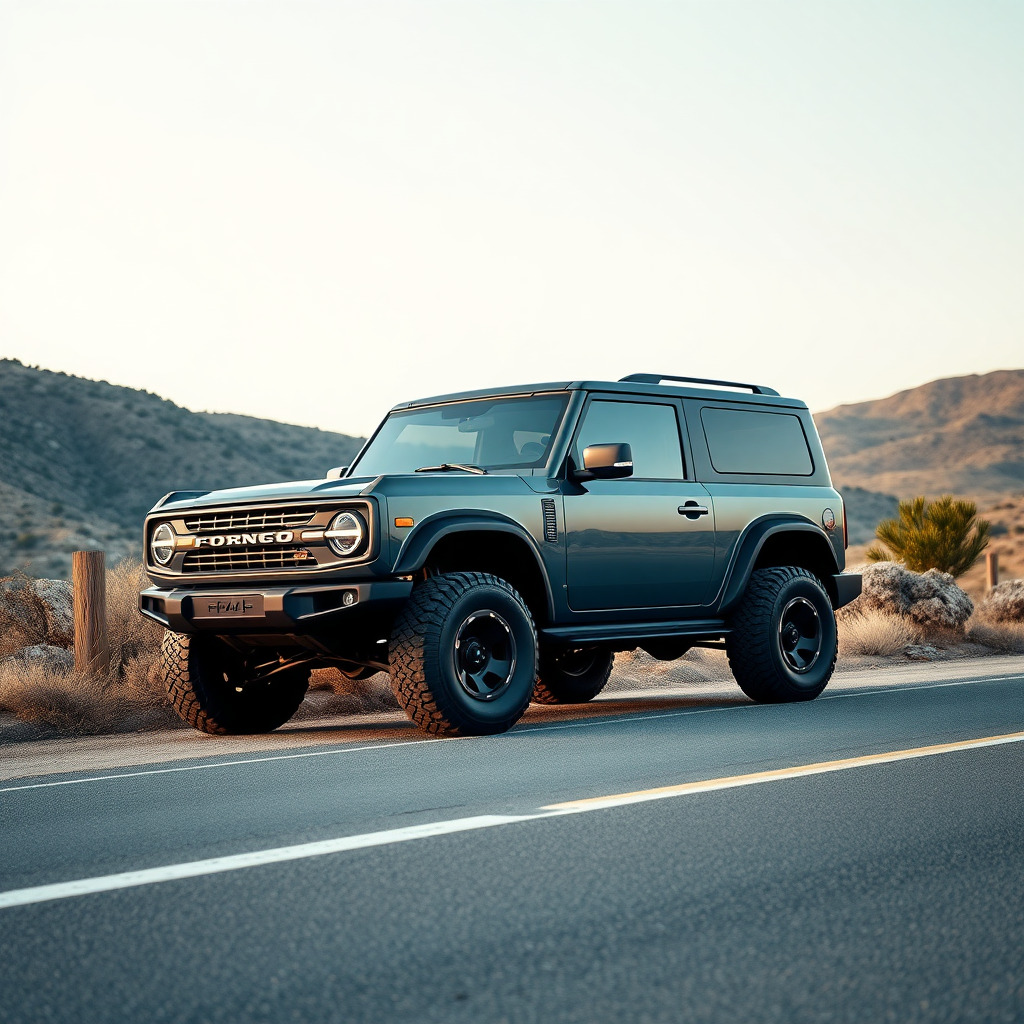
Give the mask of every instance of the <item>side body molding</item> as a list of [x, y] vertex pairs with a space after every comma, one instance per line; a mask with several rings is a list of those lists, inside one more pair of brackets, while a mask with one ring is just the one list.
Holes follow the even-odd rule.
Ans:
[[818, 572], [835, 608], [841, 602], [835, 577], [841, 571], [832, 545], [823, 529], [804, 517], [794, 514], [775, 514], [758, 519], [747, 526], [735, 548], [724, 579], [721, 599], [716, 608], [718, 613], [724, 614], [731, 610], [743, 593], [762, 549], [770, 538], [782, 534], [804, 534], [801, 540], [814, 555]]
[[467, 532], [494, 532], [513, 536], [525, 543], [532, 555], [544, 585], [549, 618], [553, 619], [555, 614], [554, 603], [549, 575], [536, 541], [519, 523], [499, 513], [476, 510], [468, 510], [460, 512], [442, 512], [423, 520], [403, 544], [393, 571], [397, 576], [414, 573], [423, 567], [436, 543], [449, 535]]

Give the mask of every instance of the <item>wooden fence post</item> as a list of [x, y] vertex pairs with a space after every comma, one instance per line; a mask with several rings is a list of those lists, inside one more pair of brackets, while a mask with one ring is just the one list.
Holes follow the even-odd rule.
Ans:
[[998, 553], [990, 551], [986, 553], [986, 592], [992, 590], [999, 582], [998, 557]]
[[107, 627], [105, 556], [103, 551], [74, 551], [72, 561], [72, 572], [74, 623], [74, 645], [75, 667], [76, 671], [105, 676], [109, 670], [110, 657]]

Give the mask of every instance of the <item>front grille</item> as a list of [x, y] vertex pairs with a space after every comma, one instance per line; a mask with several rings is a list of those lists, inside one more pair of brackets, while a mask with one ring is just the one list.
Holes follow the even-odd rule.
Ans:
[[208, 550], [189, 552], [184, 557], [181, 571], [185, 574], [200, 574], [205, 573], [316, 568], [318, 563], [310, 551], [304, 546], [285, 546], [234, 548], [214, 551]]
[[203, 531], [258, 530], [299, 527], [308, 524], [316, 513], [316, 509], [308, 507], [294, 507], [230, 510], [193, 515], [184, 519], [187, 530], [194, 532]]

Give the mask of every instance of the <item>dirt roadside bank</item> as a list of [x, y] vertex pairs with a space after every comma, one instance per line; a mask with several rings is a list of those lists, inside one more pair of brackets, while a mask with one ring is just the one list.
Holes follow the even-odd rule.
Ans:
[[[0, 742], [0, 782], [66, 773], [78, 774], [160, 764], [224, 758], [228, 760], [321, 753], [363, 744], [387, 744], [426, 741], [400, 710], [295, 720], [273, 733], [259, 736], [209, 736], [184, 727], [147, 732]], [[612, 686], [590, 704], [570, 707], [531, 706], [518, 729], [550, 723], [580, 721], [615, 715], [749, 703], [730, 678], [678, 683], [667, 679], [663, 685], [645, 687], [642, 678], [634, 678], [629, 685]], [[822, 698], [862, 689], [915, 686], [1024, 675], [1024, 656], [1006, 655], [923, 663], [884, 663], [848, 669], [838, 673]]]

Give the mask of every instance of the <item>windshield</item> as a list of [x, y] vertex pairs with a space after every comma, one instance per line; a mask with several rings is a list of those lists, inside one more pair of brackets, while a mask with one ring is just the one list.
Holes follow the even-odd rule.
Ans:
[[486, 470], [536, 468], [546, 463], [552, 438], [556, 432], [568, 401], [568, 394], [462, 402], [391, 413], [348, 475], [410, 474], [421, 468], [460, 464], [480, 467]]

